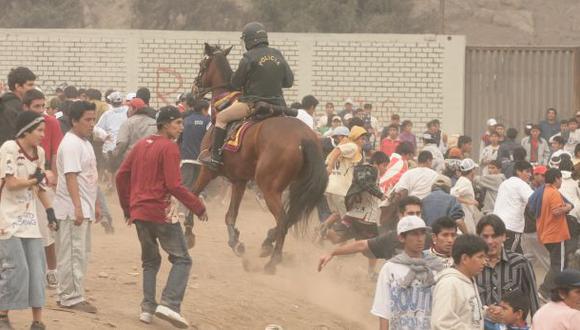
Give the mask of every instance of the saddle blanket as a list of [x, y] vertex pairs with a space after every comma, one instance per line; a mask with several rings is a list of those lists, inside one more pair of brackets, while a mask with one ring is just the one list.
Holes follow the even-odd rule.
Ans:
[[240, 124], [235, 125], [235, 127], [232, 127], [232, 132], [228, 135], [229, 137], [223, 148], [224, 151], [234, 152], [234, 153], [240, 150], [245, 135], [248, 129], [256, 123], [256, 122], [252, 120], [248, 120]]

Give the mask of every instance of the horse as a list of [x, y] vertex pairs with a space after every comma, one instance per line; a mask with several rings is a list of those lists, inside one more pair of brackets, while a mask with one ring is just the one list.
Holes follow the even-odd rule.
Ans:
[[[245, 253], [245, 245], [239, 240], [240, 232], [235, 226], [241, 201], [248, 181], [253, 180], [262, 192], [267, 206], [275, 219], [277, 225], [268, 231], [267, 238], [263, 241], [260, 257], [272, 256], [265, 266], [266, 273], [274, 273], [276, 267], [282, 260], [282, 252], [286, 235], [290, 227], [299, 223], [305, 224], [310, 214], [324, 194], [328, 181], [321, 144], [316, 134], [303, 123], [295, 118], [278, 116], [265, 119], [254, 124], [247, 129], [241, 148], [236, 153], [224, 151], [223, 164], [218, 172], [214, 172], [203, 166], [193, 189], [194, 194], [199, 194], [216, 176], [223, 176], [231, 182], [232, 190], [230, 203], [225, 217], [225, 221], [229, 238], [228, 243], [236, 255], [241, 256]], [[225, 49], [205, 43], [204, 57], [200, 63], [199, 71], [192, 89], [197, 97], [212, 92], [212, 105], [220, 96], [231, 92], [229, 85], [232, 73], [227, 57], [232, 47]], [[206, 152], [210, 144], [213, 129], [209, 129], [202, 143], [202, 149]], [[288, 200], [283, 204], [282, 194], [288, 188]]]

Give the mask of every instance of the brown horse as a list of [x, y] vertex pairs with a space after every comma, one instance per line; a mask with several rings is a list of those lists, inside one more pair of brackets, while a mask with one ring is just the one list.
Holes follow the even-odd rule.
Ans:
[[[293, 225], [307, 219], [325, 191], [328, 181], [321, 146], [315, 133], [299, 120], [288, 117], [272, 117], [256, 123], [246, 131], [242, 147], [236, 153], [224, 151], [223, 165], [217, 173], [203, 167], [194, 187], [194, 193], [199, 194], [211, 180], [219, 175], [226, 177], [232, 184], [231, 200], [225, 219], [229, 237], [228, 244], [238, 256], [245, 252], [244, 244], [239, 241], [239, 231], [235, 226], [241, 201], [248, 181], [254, 180], [262, 192], [267, 205], [276, 220], [276, 227], [269, 230], [267, 237], [262, 244], [261, 257], [272, 256], [266, 267], [266, 271], [274, 273], [277, 264], [281, 261], [284, 242], [288, 229]], [[233, 73], [226, 57], [232, 47], [224, 50], [217, 46], [212, 46], [205, 43], [205, 58], [200, 62], [200, 69], [194, 86], [198, 96], [211, 91], [213, 100], [229, 91], [229, 82]], [[289, 197], [285, 204], [282, 200], [282, 193], [289, 187]], [[205, 136], [203, 145], [209, 146], [211, 131]]]

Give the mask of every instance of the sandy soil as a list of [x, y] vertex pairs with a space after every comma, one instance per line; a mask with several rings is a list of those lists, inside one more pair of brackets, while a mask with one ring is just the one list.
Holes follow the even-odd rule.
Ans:
[[[246, 244], [248, 259], [253, 271], [245, 271], [240, 258], [236, 257], [226, 244], [227, 236], [223, 221], [226, 207], [218, 201], [208, 203], [210, 222], [206, 224], [196, 224], [197, 244], [191, 252], [194, 262], [182, 310], [185, 317], [199, 329], [263, 329], [269, 324], [279, 324], [285, 329], [364, 329], [375, 328], [378, 322], [369, 314], [375, 284], [366, 277], [366, 260], [361, 256], [353, 256], [336, 259], [321, 273], [316, 272], [317, 261], [324, 249], [307, 240], [300, 240], [291, 234], [287, 240], [284, 263], [278, 267], [277, 275], [267, 275], [262, 271], [266, 260], [258, 258], [258, 249], [267, 229], [274, 224], [272, 217], [260, 208], [249, 191], [243, 203], [238, 221], [242, 241]], [[111, 196], [110, 203], [115, 215], [116, 234], [107, 236], [100, 224], [93, 227], [92, 255], [86, 280], [87, 296], [100, 310], [96, 315], [65, 311], [58, 308], [54, 291], [48, 291], [47, 303], [44, 320], [49, 329], [172, 329], [171, 325], [156, 318], [150, 326], [138, 322], [142, 295], [141, 284], [140, 248], [134, 229], [123, 224], [117, 202]], [[16, 329], [28, 329], [30, 322], [30, 311], [11, 312], [12, 322]], [[165, 257], [158, 280], [158, 299], [168, 273], [169, 263]]]

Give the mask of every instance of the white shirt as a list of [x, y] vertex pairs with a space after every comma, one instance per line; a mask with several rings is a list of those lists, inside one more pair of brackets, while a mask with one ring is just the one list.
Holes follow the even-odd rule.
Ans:
[[315, 130], [315, 124], [314, 119], [309, 113], [302, 109], [298, 109], [298, 113], [296, 117], [295, 118], [300, 120], [306, 124], [307, 126], [313, 130]]
[[360, 160], [360, 152], [357, 145], [351, 142], [348, 142], [337, 146], [341, 153], [336, 162], [329, 177], [328, 186], [325, 192], [341, 196], [346, 196], [348, 190], [352, 184], [354, 167]]
[[67, 188], [65, 174], [70, 173], [78, 173], [77, 179], [78, 183], [82, 209], [85, 219], [95, 220], [95, 206], [97, 197], [98, 181], [98, 176], [95, 153], [91, 144], [88, 140], [80, 138], [70, 130], [63, 138], [57, 152], [57, 164], [58, 179], [54, 204], [55, 213], [57, 218], [62, 220], [75, 218], [74, 206]]
[[[13, 237], [28, 238], [41, 238], [37, 215], [35, 197], [37, 186], [14, 190], [2, 189], [0, 196], [0, 240]], [[41, 147], [37, 148], [37, 158], [32, 158], [32, 155], [27, 155], [14, 140], [8, 140], [0, 148], [0, 179], [4, 180], [8, 176], [13, 176], [20, 179], [29, 179], [38, 167], [44, 169], [45, 156], [44, 151]]]
[[[472, 200], [475, 200], [475, 194], [472, 182], [468, 178], [461, 176], [457, 181], [454, 187], [450, 191], [450, 195], [460, 198]], [[476, 234], [476, 208], [474, 205], [462, 204], [461, 205], [464, 212], [464, 221], [469, 234]]]
[[[412, 283], [410, 287], [405, 288], [400, 284], [409, 272], [410, 268], [406, 265], [404, 265], [387, 261], [383, 266], [379, 274], [371, 314], [384, 319], [389, 320], [389, 329], [405, 329], [426, 330], [430, 329], [431, 302], [434, 286], [428, 287], [421, 286], [420, 282], [416, 280]], [[433, 277], [437, 273], [433, 271]]]
[[514, 176], [501, 183], [499, 187], [493, 213], [501, 218], [504, 222], [508, 230], [519, 233], [523, 233], [525, 224], [524, 213], [529, 198], [534, 192], [528, 184], [518, 177]]
[[103, 148], [103, 153], [107, 153], [115, 150], [118, 133], [122, 124], [128, 119], [127, 115], [128, 109], [126, 106], [121, 106], [119, 107], [113, 108], [103, 113], [96, 126], [102, 129], [108, 133], [111, 137], [104, 141]]
[[414, 196], [420, 199], [425, 198], [432, 190], [432, 186], [438, 176], [437, 172], [430, 168], [424, 167], [418, 167], [407, 171], [402, 175], [395, 188], [395, 192], [399, 192], [403, 190], [407, 190], [410, 196]]

